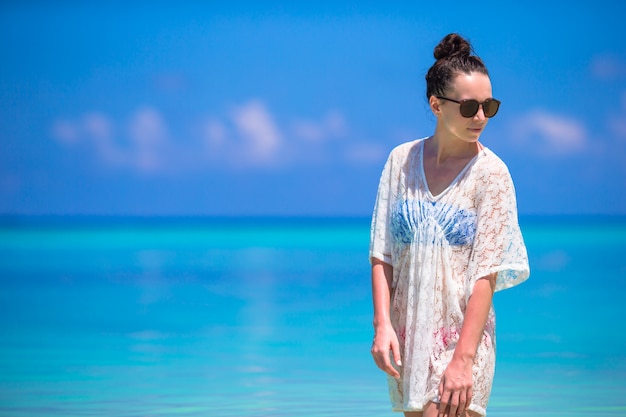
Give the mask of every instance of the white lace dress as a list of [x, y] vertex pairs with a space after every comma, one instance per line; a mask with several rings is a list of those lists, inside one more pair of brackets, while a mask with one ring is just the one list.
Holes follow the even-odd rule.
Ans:
[[[393, 277], [390, 308], [392, 324], [399, 338], [403, 365], [399, 368], [400, 378], [388, 378], [393, 411], [419, 411], [430, 401], [438, 402], [438, 388], [441, 377], [452, 357], [463, 322], [465, 310], [475, 282], [482, 277], [497, 272], [496, 291], [508, 288], [523, 282], [530, 275], [527, 255], [518, 223], [514, 188], [507, 166], [489, 149], [484, 147], [444, 191], [434, 197], [429, 191], [423, 167], [423, 139], [397, 146], [390, 154], [382, 174], [372, 221], [370, 249], [370, 258], [377, 258], [393, 266]], [[469, 409], [485, 416], [495, 368], [495, 314], [491, 309], [477, 353], [473, 369], [474, 389]]]

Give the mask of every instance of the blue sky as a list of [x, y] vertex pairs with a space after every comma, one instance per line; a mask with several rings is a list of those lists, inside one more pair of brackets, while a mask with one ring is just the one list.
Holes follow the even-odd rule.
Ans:
[[509, 5], [488, 1], [446, 5], [436, 2], [232, 2], [158, 2], [82, 4], [75, 2], [2, 2], [0, 15], [0, 214], [208, 215], [370, 215], [380, 172], [388, 152], [397, 144], [432, 134], [434, 122], [425, 98], [424, 74], [433, 62], [432, 49], [448, 32], [458, 32], [469, 38], [491, 72], [494, 95], [504, 103], [497, 117], [492, 119], [481, 140], [505, 160], [514, 176], [520, 214], [626, 214], [626, 50], [623, 27], [626, 9], [622, 2], [526, 2]]

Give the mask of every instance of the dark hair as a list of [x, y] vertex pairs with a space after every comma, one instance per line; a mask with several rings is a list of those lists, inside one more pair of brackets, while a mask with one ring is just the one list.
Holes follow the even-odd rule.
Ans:
[[444, 37], [434, 49], [434, 56], [437, 61], [431, 66], [426, 75], [426, 95], [428, 100], [433, 95], [444, 95], [455, 77], [462, 73], [468, 74], [472, 72], [477, 72], [482, 73], [488, 76], [488, 71], [481, 59], [477, 55], [472, 55], [473, 49], [469, 42], [461, 36], [455, 33], [451, 33]]

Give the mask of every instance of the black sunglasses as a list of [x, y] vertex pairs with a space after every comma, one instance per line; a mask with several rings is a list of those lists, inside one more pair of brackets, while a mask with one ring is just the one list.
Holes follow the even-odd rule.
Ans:
[[490, 98], [481, 103], [474, 99], [468, 99], [459, 101], [442, 96], [436, 96], [436, 98], [445, 100], [460, 104], [459, 108], [460, 112], [463, 117], [468, 118], [474, 117], [477, 113], [481, 104], [482, 106], [485, 117], [490, 118], [496, 115], [499, 109], [501, 102], [496, 99]]

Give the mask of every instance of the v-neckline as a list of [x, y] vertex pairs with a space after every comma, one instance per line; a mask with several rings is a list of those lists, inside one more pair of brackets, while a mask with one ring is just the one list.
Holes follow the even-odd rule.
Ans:
[[421, 180], [425, 189], [426, 193], [430, 200], [437, 201], [443, 197], [460, 179], [466, 172], [469, 168], [478, 158], [482, 154], [486, 148], [479, 144], [480, 147], [477, 153], [463, 168], [456, 176], [447, 186], [446, 188], [436, 195], [433, 195], [431, 191], [426, 177], [424, 165], [424, 150], [426, 139], [423, 139], [420, 144], [419, 161]]

